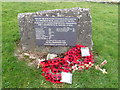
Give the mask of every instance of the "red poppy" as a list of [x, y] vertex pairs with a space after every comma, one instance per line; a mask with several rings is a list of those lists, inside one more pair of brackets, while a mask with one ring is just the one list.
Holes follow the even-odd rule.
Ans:
[[[82, 57], [81, 55], [81, 47], [85, 47], [87, 46], [80, 45], [76, 45], [76, 47], [71, 48], [69, 51], [64, 54], [65, 55], [67, 55], [63, 58], [56, 58], [49, 60], [46, 61], [46, 60], [40, 63], [41, 66], [42, 64], [42, 71], [45, 72], [41, 74], [44, 76], [45, 76], [46, 80], [51, 82], [53, 83], [63, 83], [61, 82], [60, 82], [61, 76], [61, 74], [56, 74], [59, 73], [60, 73], [64, 71], [65, 72], [72, 72], [72, 66], [77, 65], [78, 69], [81, 70], [85, 68], [86, 69], [91, 68], [89, 67], [91, 66], [87, 67], [83, 64], [89, 64], [89, 62], [94, 63], [93, 58], [92, 52], [90, 50], [90, 56], [88, 56]], [[80, 60], [77, 60], [82, 58], [84, 60], [82, 61], [78, 61]], [[69, 65], [70, 67], [67, 66]], [[78, 67], [81, 66], [83, 67]]]
[[44, 74], [46, 73], [42, 73], [42, 76], [46, 75]]

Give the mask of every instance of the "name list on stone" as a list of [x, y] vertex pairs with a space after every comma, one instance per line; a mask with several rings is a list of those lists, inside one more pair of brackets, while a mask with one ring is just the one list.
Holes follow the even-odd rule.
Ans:
[[36, 38], [36, 41], [37, 45], [43, 45], [58, 46], [75, 46], [77, 39], [76, 33], [77, 25], [77, 18], [75, 17], [34, 17], [34, 27], [36, 34], [35, 32], [36, 36], [35, 34]]

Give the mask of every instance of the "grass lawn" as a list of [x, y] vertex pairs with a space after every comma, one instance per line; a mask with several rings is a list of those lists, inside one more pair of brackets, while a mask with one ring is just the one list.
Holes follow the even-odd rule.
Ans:
[[[118, 86], [118, 6], [114, 4], [93, 3], [87, 2], [59, 2], [55, 3], [51, 2], [42, 3], [44, 2], [30, 3], [11, 3], [6, 2], [2, 3], [2, 42], [3, 46], [2, 47], [3, 51], [2, 53], [3, 57], [2, 64], [3, 73], [2, 80], [3, 88], [54, 88], [102, 88], [117, 88]], [[67, 8], [71, 8], [73, 7], [90, 8], [91, 12], [92, 20], [92, 27], [94, 47], [93, 48], [96, 53], [98, 53], [97, 63], [100, 63], [105, 59], [109, 62], [103, 67], [107, 69], [108, 73], [109, 74], [102, 74], [101, 72], [94, 69], [85, 70], [84, 72], [79, 72], [77, 71], [73, 73], [73, 83], [72, 85], [66, 84], [54, 84], [49, 82], [45, 80], [43, 76], [41, 76], [41, 70], [36, 70], [30, 67], [28, 67], [26, 62], [19, 60], [14, 56], [14, 52], [16, 48], [16, 43], [20, 38], [18, 24], [17, 17], [18, 13], [34, 12], [43, 10], [60, 9]]]

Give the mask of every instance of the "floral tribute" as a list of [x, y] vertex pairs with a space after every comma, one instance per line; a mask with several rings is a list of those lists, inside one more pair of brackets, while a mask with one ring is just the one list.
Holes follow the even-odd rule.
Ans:
[[65, 56], [61, 58], [59, 57], [57, 57], [53, 59], [45, 60], [40, 62], [39, 64], [42, 68], [42, 73], [43, 71], [42, 75], [46, 78], [46, 80], [51, 82], [54, 83], [62, 83], [61, 80], [61, 73], [64, 72], [68, 72], [72, 73], [74, 70], [78, 70], [80, 71], [84, 69], [88, 69], [93, 66], [94, 61], [93, 59], [93, 55], [91, 51], [89, 51], [90, 55], [91, 56], [81, 56], [81, 48], [83, 48], [87, 46], [80, 45], [76, 45], [76, 46], [71, 48], [68, 52], [64, 53]]

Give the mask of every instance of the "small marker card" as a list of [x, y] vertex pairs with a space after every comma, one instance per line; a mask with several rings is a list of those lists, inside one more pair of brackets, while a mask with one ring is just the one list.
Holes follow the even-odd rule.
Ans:
[[72, 74], [70, 73], [63, 72], [61, 73], [61, 77], [62, 77], [60, 82], [62, 82], [72, 84]]
[[89, 49], [88, 47], [82, 47], [81, 50], [81, 55], [84, 56], [90, 56]]

